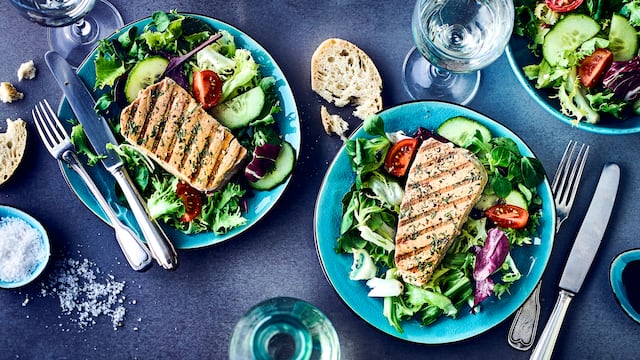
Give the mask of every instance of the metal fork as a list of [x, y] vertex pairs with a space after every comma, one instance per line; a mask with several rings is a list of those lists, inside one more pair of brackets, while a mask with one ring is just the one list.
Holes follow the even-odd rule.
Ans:
[[67, 134], [56, 114], [45, 99], [35, 106], [32, 112], [35, 124], [42, 141], [46, 148], [53, 157], [70, 165], [72, 169], [78, 173], [100, 205], [110, 221], [115, 231], [116, 238], [130, 266], [137, 271], [145, 270], [151, 264], [152, 258], [148, 248], [135, 234], [132, 230], [121, 222], [98, 188], [84, 168], [78, 158]]
[[[568, 217], [574, 202], [589, 151], [589, 146], [582, 143], [576, 153], [578, 145], [576, 141], [570, 140], [566, 147], [553, 179], [552, 188], [556, 210], [556, 234], [563, 223]], [[523, 351], [529, 350], [532, 346], [536, 333], [540, 310], [539, 294], [541, 285], [541, 280], [530, 296], [517, 312], [512, 323], [508, 336], [508, 341], [510, 345], [516, 349]]]

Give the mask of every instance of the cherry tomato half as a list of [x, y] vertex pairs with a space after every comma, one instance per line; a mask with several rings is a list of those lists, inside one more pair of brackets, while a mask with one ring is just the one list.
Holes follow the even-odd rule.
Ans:
[[598, 85], [600, 81], [613, 62], [614, 56], [612, 52], [606, 49], [598, 48], [592, 54], [584, 58], [580, 63], [578, 70], [578, 76], [582, 84], [586, 87], [590, 89]]
[[183, 201], [185, 208], [185, 212], [181, 218], [181, 221], [185, 222], [189, 222], [196, 218], [201, 213], [202, 209], [202, 201], [201, 194], [195, 189], [188, 184], [182, 181], [179, 181], [176, 189], [176, 193], [179, 198]]
[[582, 4], [584, 0], [545, 0], [547, 6], [553, 11], [560, 13], [568, 12], [576, 9]]
[[506, 204], [499, 204], [491, 207], [484, 212], [487, 218], [500, 227], [506, 228], [521, 229], [527, 225], [529, 215], [527, 210], [517, 206]]
[[414, 138], [408, 138], [399, 141], [393, 145], [388, 152], [384, 162], [385, 168], [388, 173], [397, 177], [401, 177], [405, 175], [408, 169], [412, 159], [416, 151], [419, 141]]
[[193, 76], [192, 92], [197, 101], [202, 105], [205, 110], [208, 110], [218, 104], [222, 94], [222, 81], [217, 73], [211, 70], [204, 70], [202, 71], [196, 71]]

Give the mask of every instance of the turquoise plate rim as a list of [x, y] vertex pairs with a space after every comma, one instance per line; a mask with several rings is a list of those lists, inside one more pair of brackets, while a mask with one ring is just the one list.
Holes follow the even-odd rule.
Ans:
[[[291, 144], [299, 157], [301, 146], [301, 128], [300, 119], [295, 99], [288, 81], [279, 66], [270, 54], [254, 39], [237, 28], [223, 21], [210, 17], [192, 13], [183, 12], [179, 14], [197, 18], [220, 30], [227, 30], [235, 37], [238, 47], [246, 48], [251, 51], [255, 59], [261, 66], [261, 73], [266, 76], [275, 76], [282, 112], [276, 116], [283, 138]], [[235, 237], [249, 229], [265, 216], [275, 205], [283, 194], [291, 180], [291, 175], [286, 181], [270, 191], [255, 191], [247, 201], [248, 211], [245, 215], [247, 223], [222, 235], [217, 235], [212, 232], [188, 235], [168, 226], [161, 225], [177, 249], [191, 249], [204, 247], [220, 243]], [[102, 165], [92, 166], [86, 166], [87, 170], [114, 209], [118, 217], [140, 235], [140, 231], [130, 210], [118, 202], [114, 189], [115, 181]], [[69, 186], [79, 199], [97, 216], [110, 226], [110, 222], [95, 199], [84, 185], [80, 177], [63, 163], [59, 161], [59, 167]], [[95, 69], [93, 61], [97, 52], [95, 49], [78, 67], [77, 71], [91, 92], [95, 83]], [[70, 126], [66, 120], [75, 117], [64, 95], [58, 108], [58, 115], [69, 131]], [[135, 25], [140, 29], [152, 20], [150, 16], [130, 23], [113, 33], [109, 38], [115, 38]]]
[[28, 277], [22, 280], [13, 282], [8, 282], [0, 280], [0, 288], [11, 289], [21, 287], [26, 285], [32, 282], [40, 276], [48, 264], [51, 253], [50, 246], [50, 240], [47, 232], [39, 221], [32, 216], [21, 210], [10, 206], [0, 205], [0, 219], [7, 217], [11, 217], [18, 218], [26, 222], [40, 233], [45, 250], [47, 254], [44, 260], [42, 261], [36, 266]]
[[632, 134], [640, 132], [640, 115], [635, 115], [628, 119], [612, 122], [596, 124], [591, 124], [583, 122], [575, 122], [561, 112], [559, 104], [552, 99], [541, 90], [535, 88], [532, 84], [525, 76], [522, 70], [522, 66], [539, 62], [527, 48], [525, 40], [521, 37], [513, 35], [505, 51], [508, 61], [512, 70], [519, 82], [534, 101], [555, 118], [572, 127], [594, 133], [606, 135], [621, 135]]
[[[353, 258], [346, 254], [337, 254], [334, 250], [339, 230], [342, 196], [355, 180], [343, 145], [330, 165], [323, 180], [316, 203], [314, 215], [314, 232], [317, 254], [326, 278], [345, 304], [368, 324], [389, 335], [412, 342], [427, 344], [443, 344], [461, 341], [483, 333], [505, 320], [521, 306], [533, 291], [542, 276], [550, 257], [555, 235], [556, 219], [552, 193], [546, 175], [544, 182], [537, 188], [543, 200], [543, 216], [540, 221], [540, 244], [514, 250], [513, 255], [523, 276], [519, 282], [513, 285], [511, 293], [498, 302], [494, 296], [483, 302], [481, 311], [475, 315], [471, 315], [468, 308], [463, 308], [457, 319], [443, 318], [426, 327], [420, 325], [418, 321], [412, 320], [403, 322], [404, 331], [400, 334], [391, 326], [383, 315], [383, 299], [367, 297], [368, 289], [364, 281], [360, 282], [351, 281], [348, 276]], [[433, 130], [444, 120], [457, 115], [467, 116], [480, 122], [489, 128], [494, 136], [507, 136], [515, 140], [521, 152], [528, 156], [536, 156], [529, 147], [509, 129], [484, 115], [463, 106], [437, 101], [416, 101], [402, 104], [383, 110], [379, 115], [384, 119], [386, 131], [403, 130], [407, 133], [412, 133], [420, 126]], [[361, 126], [352, 134], [351, 138], [367, 136]]]
[[617, 302], [627, 316], [632, 320], [640, 324], [640, 314], [633, 307], [629, 301], [626, 294], [626, 290], [621, 278], [623, 270], [628, 263], [632, 261], [640, 261], [640, 248], [636, 248], [625, 251], [615, 256], [610, 265], [609, 273], [610, 273], [609, 279], [611, 288]]

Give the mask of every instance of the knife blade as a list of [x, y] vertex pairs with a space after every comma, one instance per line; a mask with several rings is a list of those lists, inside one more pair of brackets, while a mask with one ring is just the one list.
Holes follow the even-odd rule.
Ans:
[[603, 166], [600, 178], [586, 214], [577, 234], [563, 271], [559, 285], [560, 289], [558, 298], [553, 308], [551, 316], [542, 333], [539, 342], [532, 352], [531, 359], [550, 359], [565, 316], [573, 296], [579, 292], [582, 286], [604, 236], [613, 208], [619, 187], [620, 175], [620, 167], [614, 163], [608, 163]]
[[172, 244], [158, 223], [150, 218], [143, 199], [133, 184], [123, 165], [122, 161], [115, 151], [108, 149], [107, 144], [118, 144], [106, 120], [94, 110], [95, 101], [84, 83], [71, 66], [61, 55], [53, 51], [45, 53], [45, 61], [50, 69], [56, 81], [62, 90], [78, 120], [82, 125], [86, 135], [97, 154], [102, 156], [101, 160], [106, 169], [112, 174], [120, 186], [154, 258], [163, 268], [171, 270], [175, 269], [177, 265], [177, 254]]

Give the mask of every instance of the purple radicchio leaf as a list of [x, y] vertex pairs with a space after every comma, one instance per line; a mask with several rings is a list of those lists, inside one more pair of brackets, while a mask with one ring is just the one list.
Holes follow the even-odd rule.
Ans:
[[635, 58], [627, 61], [614, 62], [605, 74], [603, 81], [603, 85], [613, 91], [616, 97], [623, 99], [626, 101], [633, 101], [640, 96], [640, 56], [636, 56]]
[[250, 182], [255, 182], [261, 179], [266, 173], [272, 169], [279, 154], [282, 147], [280, 144], [274, 144], [267, 143], [256, 147], [253, 152], [253, 157], [252, 159], [245, 169], [245, 176]]
[[184, 74], [183, 69], [183, 65], [181, 65], [177, 67], [166, 73], [164, 75], [172, 79], [179, 85], [183, 88], [187, 90], [191, 90], [189, 88], [189, 82]]
[[485, 299], [493, 293], [493, 282], [489, 277], [502, 266], [510, 250], [509, 243], [506, 235], [499, 228], [492, 228], [487, 233], [487, 237], [483, 246], [476, 250], [476, 256], [473, 274], [476, 286], [474, 294], [474, 305], [472, 309]]

